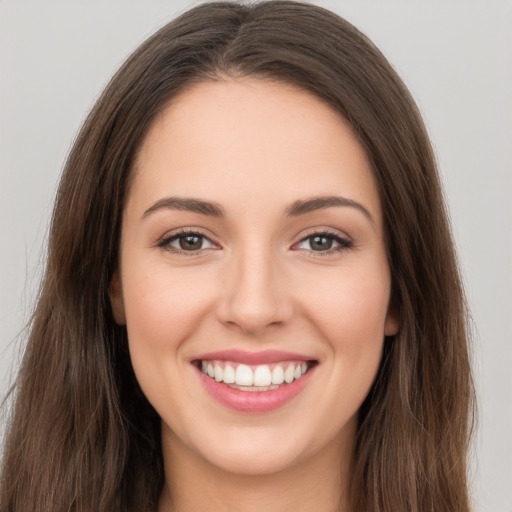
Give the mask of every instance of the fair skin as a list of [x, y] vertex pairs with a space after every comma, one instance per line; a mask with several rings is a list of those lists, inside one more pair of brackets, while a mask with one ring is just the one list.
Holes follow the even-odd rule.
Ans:
[[[308, 93], [284, 84], [252, 78], [228, 79], [197, 84], [172, 100], [152, 125], [138, 155], [124, 213], [119, 271], [112, 282], [112, 303], [116, 321], [127, 326], [132, 363], [141, 388], [162, 419], [162, 439], [166, 480], [158, 512], [221, 511], [347, 511], [346, 493], [357, 422], [357, 413], [377, 373], [385, 337], [398, 331], [398, 320], [389, 310], [390, 283], [379, 199], [368, 158], [346, 122], [322, 101]], [[200, 355], [234, 349], [253, 358], [259, 368], [263, 351], [280, 361], [268, 367], [305, 364], [295, 382], [261, 386], [253, 392], [203, 374]], [[209, 363], [222, 369], [240, 362], [222, 360], [218, 355]], [[268, 406], [265, 397], [282, 396], [286, 397], [277, 405]], [[294, 352], [288, 359], [274, 351]]]

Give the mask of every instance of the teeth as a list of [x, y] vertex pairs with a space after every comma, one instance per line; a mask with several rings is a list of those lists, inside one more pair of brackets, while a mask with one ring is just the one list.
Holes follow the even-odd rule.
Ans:
[[235, 374], [235, 381], [237, 385], [248, 386], [253, 386], [253, 373], [252, 369], [248, 366], [241, 363], [237, 368]]
[[293, 365], [289, 365], [285, 372], [284, 373], [284, 379], [286, 383], [290, 383], [293, 382], [295, 373], [295, 368]]
[[278, 365], [279, 366], [276, 366], [272, 372], [272, 384], [279, 385], [283, 383], [284, 381], [284, 371], [282, 367]]
[[235, 383], [235, 371], [232, 366], [228, 365], [224, 368], [224, 377], [223, 379], [224, 383], [229, 384]]
[[254, 372], [254, 386], [269, 386], [272, 382], [272, 375], [270, 370], [267, 365], [258, 366]]
[[242, 389], [248, 391], [262, 391], [276, 388], [285, 383], [290, 383], [302, 377], [307, 371], [309, 367], [308, 362], [291, 362], [268, 365], [248, 366], [248, 365], [222, 361], [202, 361], [201, 366], [202, 372], [218, 382], [222, 382], [238, 389]]

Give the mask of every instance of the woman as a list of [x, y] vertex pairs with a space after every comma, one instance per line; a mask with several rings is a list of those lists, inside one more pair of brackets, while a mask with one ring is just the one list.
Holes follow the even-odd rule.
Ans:
[[88, 117], [71, 152], [60, 184], [51, 230], [47, 270], [17, 386], [15, 409], [4, 456], [1, 510], [194, 510], [198, 509], [392, 511], [469, 510], [466, 470], [472, 392], [461, 287], [432, 151], [421, 120], [408, 91], [376, 48], [347, 22], [318, 7], [285, 1], [243, 5], [217, 2], [196, 7], [156, 33], [131, 56], [110, 83]]

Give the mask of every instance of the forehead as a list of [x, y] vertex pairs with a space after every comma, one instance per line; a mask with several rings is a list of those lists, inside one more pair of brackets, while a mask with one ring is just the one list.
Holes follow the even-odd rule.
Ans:
[[274, 199], [279, 202], [291, 202], [302, 196], [341, 194], [366, 203], [376, 218], [381, 217], [377, 190], [370, 163], [364, 150], [347, 122], [325, 102], [308, 92], [283, 83], [251, 78], [198, 83], [174, 98], [157, 117], [143, 142], [136, 161], [133, 187], [153, 201], [158, 194], [201, 196], [221, 202], [242, 197], [245, 205], [264, 201], [270, 206]]

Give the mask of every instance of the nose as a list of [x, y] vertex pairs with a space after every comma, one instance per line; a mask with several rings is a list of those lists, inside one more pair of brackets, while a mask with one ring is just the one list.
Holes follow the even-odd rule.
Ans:
[[270, 254], [263, 251], [246, 251], [249, 253], [241, 254], [230, 261], [225, 275], [224, 288], [218, 308], [218, 318], [227, 326], [241, 330], [245, 335], [259, 335], [277, 326], [286, 324], [293, 315], [293, 303], [283, 274], [275, 258]]

